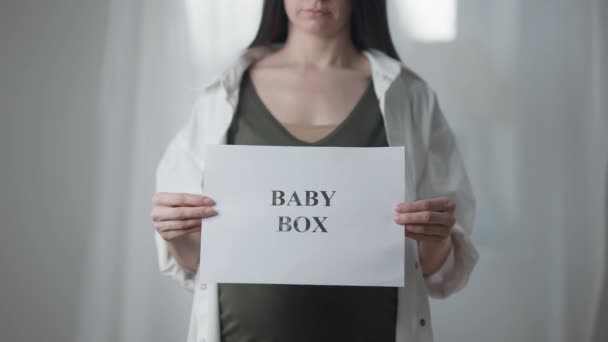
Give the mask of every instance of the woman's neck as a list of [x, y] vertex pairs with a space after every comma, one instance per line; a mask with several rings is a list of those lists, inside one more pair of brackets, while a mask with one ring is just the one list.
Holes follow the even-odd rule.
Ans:
[[355, 48], [350, 37], [349, 32], [345, 31], [331, 37], [321, 37], [297, 30], [290, 30], [287, 40], [279, 53], [283, 56], [284, 60], [288, 61], [293, 64], [309, 67], [322, 68], [334, 67], [341, 68], [352, 68], [356, 66], [360, 57], [360, 53]]

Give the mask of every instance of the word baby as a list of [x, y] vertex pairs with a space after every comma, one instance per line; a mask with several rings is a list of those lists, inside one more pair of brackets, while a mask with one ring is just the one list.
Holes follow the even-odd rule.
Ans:
[[[304, 194], [299, 194], [295, 191], [290, 195], [288, 200], [285, 197], [285, 192], [280, 190], [272, 190], [272, 206], [306, 206], [308, 207], [322, 205], [320, 202], [323, 200], [324, 206], [331, 206], [331, 200], [336, 192], [332, 190], [331, 194], [327, 191], [304, 191]], [[288, 232], [292, 230], [302, 233], [310, 231], [313, 221], [316, 226], [311, 232], [317, 232], [326, 233], [328, 232], [324, 224], [327, 217], [312, 217], [312, 221], [310, 217], [301, 216], [297, 217], [293, 220], [288, 216], [279, 216], [279, 225], [278, 232]]]

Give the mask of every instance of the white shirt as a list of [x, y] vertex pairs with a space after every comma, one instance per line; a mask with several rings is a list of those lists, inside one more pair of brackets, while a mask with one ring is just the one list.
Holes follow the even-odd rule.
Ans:
[[[406, 238], [405, 268], [406, 286], [398, 289], [396, 341], [407, 342], [419, 341], [431, 342], [433, 338], [428, 296], [445, 298], [464, 287], [478, 259], [478, 254], [470, 238], [474, 221], [475, 201], [467, 173], [451, 130], [439, 106], [435, 92], [419, 77], [396, 60], [375, 48], [363, 51], [371, 64], [373, 84], [385, 123], [386, 135], [390, 146], [405, 146], [405, 180], [407, 201], [446, 196], [456, 201], [456, 223], [452, 231], [453, 247], [447, 259], [438, 271], [425, 278], [418, 263], [417, 241]], [[205, 169], [204, 144], [224, 144], [237, 105], [242, 75], [249, 65], [271, 53], [281, 45], [276, 44], [271, 47], [259, 47], [243, 50], [236, 61], [222, 73], [205, 84], [189, 118], [170, 142], [159, 163], [156, 172], [156, 191], [204, 194], [203, 174]], [[167, 251], [166, 243], [156, 231], [155, 236], [160, 271], [194, 293], [188, 338], [188, 342], [220, 342], [217, 283], [200, 283], [196, 273], [190, 273], [183, 269]]]

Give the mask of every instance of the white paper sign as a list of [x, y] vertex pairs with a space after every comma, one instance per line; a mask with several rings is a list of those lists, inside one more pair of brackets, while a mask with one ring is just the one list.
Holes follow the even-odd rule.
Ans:
[[229, 283], [256, 283], [373, 286], [404, 286], [404, 227], [393, 222], [393, 207], [405, 199], [404, 168], [404, 147], [359, 148], [347, 147], [308, 147], [221, 145], [207, 145], [203, 192], [216, 201], [217, 216], [205, 219], [202, 227], [200, 278], [202, 282]]

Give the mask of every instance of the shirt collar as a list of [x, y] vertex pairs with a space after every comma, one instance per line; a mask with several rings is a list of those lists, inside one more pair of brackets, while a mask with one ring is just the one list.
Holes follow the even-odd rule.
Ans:
[[[234, 96], [239, 88], [241, 79], [244, 72], [250, 65], [279, 49], [284, 44], [280, 43], [276, 43], [268, 46], [259, 46], [242, 50], [235, 61], [226, 69], [220, 75], [216, 76], [204, 83], [203, 88], [208, 90], [221, 85], [229, 101], [235, 106], [237, 100]], [[382, 97], [399, 74], [402, 68], [401, 62], [389, 56], [382, 51], [375, 49], [367, 49], [362, 51], [371, 63], [372, 78], [377, 96]]]

